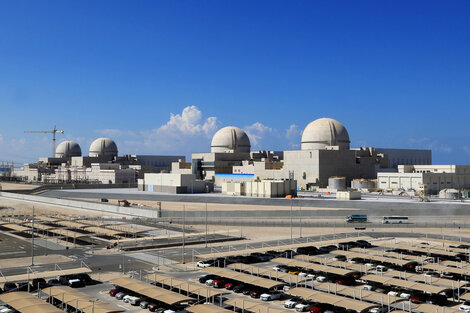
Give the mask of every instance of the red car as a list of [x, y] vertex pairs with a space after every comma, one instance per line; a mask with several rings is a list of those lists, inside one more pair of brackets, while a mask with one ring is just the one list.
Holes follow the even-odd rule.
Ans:
[[232, 290], [234, 288], [234, 284], [232, 283], [226, 283], [225, 285], [225, 289], [230, 290]]
[[114, 289], [111, 289], [109, 292], [110, 296], [115, 297], [115, 296], [119, 291], [120, 293], [120, 289], [116, 289], [118, 288]]
[[216, 288], [223, 288], [225, 285], [225, 281], [223, 280], [214, 280], [212, 284], [213, 287]]
[[253, 290], [250, 292], [250, 296], [253, 298], [259, 298], [260, 296], [263, 292], [260, 290]]

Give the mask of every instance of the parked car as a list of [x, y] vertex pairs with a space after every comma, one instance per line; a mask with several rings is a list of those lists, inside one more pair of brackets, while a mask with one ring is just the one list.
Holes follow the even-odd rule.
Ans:
[[332, 260], [337, 261], [346, 261], [347, 257], [346, 259], [346, 256], [342, 255], [335, 255], [332, 259]]
[[123, 288], [117, 287], [115, 288], [110, 290], [109, 292], [110, 296], [115, 297], [117, 293], [118, 293], [123, 290], [121, 289]]
[[306, 300], [302, 300], [295, 305], [295, 310], [298, 312], [305, 312], [308, 306], [309, 307], [311, 304], [311, 302]]
[[145, 301], [141, 301], [140, 304], [140, 308], [145, 309], [147, 309], [149, 304], [149, 302]]
[[459, 310], [465, 312], [470, 312], [470, 301], [468, 300], [466, 301], [465, 301], [459, 306]]
[[118, 292], [115, 296], [115, 297], [117, 300], [121, 300], [127, 295], [123, 292]]
[[282, 265], [277, 265], [272, 268], [274, 271], [280, 271], [282, 269], [286, 269], [289, 267], [286, 265], [280, 264]]
[[10, 282], [6, 282], [4, 285], [4, 292], [9, 292], [13, 291], [17, 289], [17, 285], [14, 283]]
[[429, 297], [426, 301], [426, 303], [436, 305], [443, 306], [447, 304], [448, 300], [446, 296], [438, 294], [434, 294], [430, 296]]
[[61, 284], [59, 280], [57, 279], [51, 279], [46, 282], [51, 286], [60, 286]]
[[418, 304], [425, 303], [428, 297], [428, 295], [421, 292], [417, 293], [415, 293], [411, 295], [410, 300], [413, 303]]
[[333, 312], [334, 308], [334, 306], [330, 304], [324, 303], [317, 303], [310, 307], [309, 310], [312, 313], [318, 313]]
[[86, 285], [89, 285], [93, 283], [93, 281], [91, 277], [86, 273], [81, 273], [76, 275], [75, 274], [76, 278], [80, 279], [80, 281]]
[[302, 302], [302, 298], [297, 296], [290, 299], [285, 302], [284, 303], [284, 307], [287, 308], [294, 308], [301, 300]]
[[200, 261], [196, 263], [196, 266], [200, 268], [206, 268], [211, 266], [215, 263], [214, 262], [213, 260], [208, 260], [204, 261]]
[[240, 284], [235, 286], [234, 286], [232, 290], [236, 293], [240, 293], [247, 289], [248, 287], [248, 286], [244, 284]]
[[365, 240], [358, 240], [356, 241], [357, 247], [364, 248], [368, 248], [372, 247], [372, 244], [369, 242]]
[[214, 279], [211, 285], [215, 288], [223, 288], [225, 286], [225, 282], [224, 280], [219, 278], [220, 279]]
[[199, 283], [206, 283], [207, 280], [216, 278], [219, 276], [212, 274], [208, 274], [206, 275], [205, 275], [199, 278]]
[[263, 292], [262, 290], [256, 289], [251, 291], [250, 292], [250, 297], [253, 298], [259, 298]]
[[282, 292], [278, 291], [276, 291], [272, 292], [264, 293], [260, 295], [260, 299], [263, 301], [268, 301], [277, 300], [281, 299], [284, 295]]

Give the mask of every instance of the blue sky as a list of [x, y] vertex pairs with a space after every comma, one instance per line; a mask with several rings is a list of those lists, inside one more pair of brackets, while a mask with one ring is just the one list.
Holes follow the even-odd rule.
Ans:
[[49, 129], [55, 125], [66, 132], [57, 140], [70, 139], [79, 142], [85, 153], [95, 137], [107, 136], [115, 140], [121, 153], [189, 154], [209, 150], [211, 135], [220, 127], [232, 125], [247, 129], [255, 149], [296, 149], [299, 145], [301, 130], [311, 121], [324, 116], [339, 120], [347, 127], [353, 146], [368, 146], [401, 148], [432, 148], [435, 164], [470, 164], [469, 118], [470, 114], [470, 1], [134, 1], [58, 1], [4, 1], [0, 3], [0, 105], [2, 118], [0, 125], [0, 160], [33, 161], [50, 153], [50, 135], [24, 134], [24, 130]]

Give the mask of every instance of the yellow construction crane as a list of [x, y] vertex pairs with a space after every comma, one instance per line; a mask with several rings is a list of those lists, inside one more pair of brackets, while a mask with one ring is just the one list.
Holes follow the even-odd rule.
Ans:
[[55, 150], [56, 136], [55, 138], [56, 133], [62, 133], [63, 135], [64, 131], [62, 130], [58, 130], [56, 129], [56, 125], [54, 125], [54, 129], [53, 130], [39, 131], [25, 131], [25, 133], [52, 133], [53, 137], [52, 142], [52, 157], [55, 157]]

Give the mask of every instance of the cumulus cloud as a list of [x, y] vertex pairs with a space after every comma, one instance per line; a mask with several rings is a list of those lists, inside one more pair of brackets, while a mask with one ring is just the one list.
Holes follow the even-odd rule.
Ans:
[[259, 148], [261, 144], [261, 141], [267, 137], [265, 136], [272, 134], [273, 130], [273, 129], [267, 126], [266, 126], [259, 122], [256, 122], [251, 125], [244, 127], [244, 129], [248, 136], [249, 136], [252, 147], [257, 148]]
[[[171, 113], [168, 121], [163, 125], [150, 131], [144, 131], [140, 134], [144, 139], [144, 144], [147, 150], [158, 151], [170, 153], [184, 153], [188, 154], [197, 151], [206, 151], [208, 143], [213, 135], [220, 126], [220, 123], [216, 117], [209, 117], [204, 119], [200, 110], [195, 106], [189, 106], [184, 108], [181, 114], [177, 114]], [[128, 142], [134, 145], [135, 142]]]
[[285, 133], [285, 137], [288, 141], [289, 148], [296, 148], [300, 147], [300, 143], [302, 132], [298, 126], [294, 124], [291, 124]]

